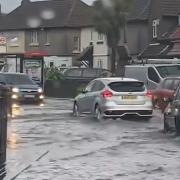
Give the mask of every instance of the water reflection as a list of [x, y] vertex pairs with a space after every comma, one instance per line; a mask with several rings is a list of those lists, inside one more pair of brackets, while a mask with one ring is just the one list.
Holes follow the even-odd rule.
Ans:
[[11, 133], [10, 131], [10, 134], [8, 136], [7, 144], [9, 148], [13, 149], [17, 149], [17, 145], [18, 145], [20, 139], [18, 135], [15, 133]]
[[23, 107], [18, 106], [20, 105], [14, 104], [12, 106], [12, 118], [14, 118], [22, 114], [23, 109], [21, 108]]

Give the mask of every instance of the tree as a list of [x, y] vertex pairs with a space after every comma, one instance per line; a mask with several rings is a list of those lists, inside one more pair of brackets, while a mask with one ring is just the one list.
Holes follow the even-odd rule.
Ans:
[[94, 16], [94, 20], [95, 28], [98, 32], [103, 34], [106, 36], [108, 45], [111, 50], [111, 71], [115, 73], [116, 67], [116, 62], [117, 62], [116, 58], [118, 45], [121, 39], [120, 29], [124, 27], [126, 22], [126, 16], [131, 6], [132, 2], [132, 0], [96, 0], [93, 5], [95, 11]]

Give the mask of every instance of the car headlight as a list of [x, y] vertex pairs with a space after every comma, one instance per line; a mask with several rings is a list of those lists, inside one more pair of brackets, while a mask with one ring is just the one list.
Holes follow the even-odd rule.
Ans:
[[12, 92], [17, 93], [19, 92], [19, 89], [15, 87], [16, 88], [12, 88]]
[[18, 95], [14, 94], [10, 97], [13, 99], [18, 99]]
[[41, 93], [43, 92], [42, 88], [38, 88], [38, 92]]

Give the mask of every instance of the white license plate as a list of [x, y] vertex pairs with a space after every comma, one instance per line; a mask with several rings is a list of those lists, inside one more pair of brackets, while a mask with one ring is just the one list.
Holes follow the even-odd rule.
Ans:
[[34, 98], [36, 96], [34, 95], [24, 95], [24, 98]]
[[125, 96], [122, 96], [122, 99], [125, 100], [132, 100], [137, 99], [137, 96], [129, 95]]

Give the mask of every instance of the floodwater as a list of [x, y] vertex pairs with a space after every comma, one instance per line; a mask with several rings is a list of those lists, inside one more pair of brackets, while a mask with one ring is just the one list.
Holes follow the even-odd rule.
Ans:
[[8, 121], [8, 137], [7, 160], [6, 168], [7, 174], [5, 180], [95, 180], [176, 180], [180, 180], [180, 138], [173, 135], [175, 134], [164, 134], [162, 130], [163, 123], [161, 114], [157, 111], [154, 112], [154, 116], [151, 121], [125, 120], [106, 120], [102, 122], [98, 122], [92, 119], [92, 117], [86, 115], [76, 118], [71, 116], [72, 108], [72, 100], [52, 99], [47, 99], [44, 106], [28, 105], [24, 105], [15, 113], [16, 117]]

